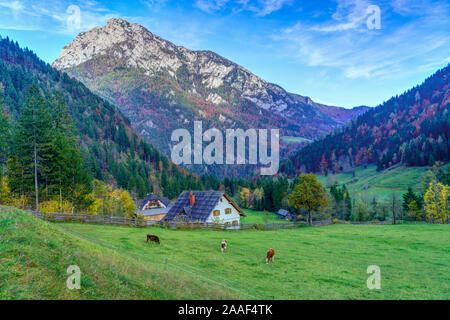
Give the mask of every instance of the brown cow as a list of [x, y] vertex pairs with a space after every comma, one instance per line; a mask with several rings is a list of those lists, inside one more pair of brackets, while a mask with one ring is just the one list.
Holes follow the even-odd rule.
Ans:
[[272, 248], [270, 248], [267, 253], [266, 264], [270, 263], [271, 261], [273, 264], [274, 256], [275, 252], [274, 251]]
[[225, 240], [223, 240], [221, 244], [221, 251], [223, 254], [226, 249], [227, 247], [227, 241]]
[[160, 240], [159, 237], [158, 237], [154, 235], [147, 234], [147, 243], [150, 242], [154, 242], [160, 244]]

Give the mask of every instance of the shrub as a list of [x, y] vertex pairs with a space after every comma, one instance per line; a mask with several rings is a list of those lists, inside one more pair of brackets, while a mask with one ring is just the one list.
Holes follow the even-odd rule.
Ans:
[[38, 211], [45, 213], [54, 213], [58, 212], [65, 213], [71, 213], [72, 209], [72, 207], [69, 202], [65, 201], [62, 201], [62, 206], [60, 209], [60, 202], [55, 200], [50, 200], [48, 201], [40, 202]]

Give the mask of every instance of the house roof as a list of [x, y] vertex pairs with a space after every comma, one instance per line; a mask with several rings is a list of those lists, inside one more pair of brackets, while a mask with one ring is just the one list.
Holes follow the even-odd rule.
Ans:
[[164, 220], [173, 220], [177, 216], [184, 212], [186, 218], [191, 221], [198, 221], [205, 222], [210, 215], [212, 211], [216, 206], [223, 195], [235, 208], [240, 213], [238, 214], [245, 216], [243, 212], [232, 200], [224, 191], [194, 191], [193, 194], [195, 197], [195, 202], [193, 206], [190, 206], [189, 196], [189, 192], [184, 191], [179, 197], [175, 203], [164, 218]]
[[156, 215], [167, 214], [170, 209], [173, 205], [171, 203], [168, 207], [164, 208], [147, 209], [142, 211], [141, 211], [144, 217], [147, 216], [152, 216]]
[[170, 203], [171, 205], [170, 200], [164, 197], [160, 197], [152, 193], [149, 193], [142, 201], [141, 199], [140, 206], [139, 206], [142, 210], [146, 204], [150, 201], [155, 200], [159, 200], [166, 206], [168, 206]]
[[280, 209], [277, 213], [278, 215], [283, 216], [288, 216], [286, 215], [290, 214], [290, 212], [284, 209]]

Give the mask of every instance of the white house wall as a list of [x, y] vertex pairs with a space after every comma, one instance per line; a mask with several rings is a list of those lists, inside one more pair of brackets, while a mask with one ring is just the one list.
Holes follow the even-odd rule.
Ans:
[[[240, 222], [240, 217], [239, 213], [235, 208], [226, 198], [222, 196], [221, 201], [219, 200], [218, 204], [216, 206], [212, 211], [210, 215], [206, 221], [208, 223], [212, 223], [217, 222], [223, 224], [227, 223], [228, 221], [231, 225], [232, 222], [237, 220], [239, 224]], [[213, 216], [213, 211], [216, 210], [220, 210], [220, 216]], [[231, 214], [225, 214], [225, 209], [227, 208], [231, 208]]]

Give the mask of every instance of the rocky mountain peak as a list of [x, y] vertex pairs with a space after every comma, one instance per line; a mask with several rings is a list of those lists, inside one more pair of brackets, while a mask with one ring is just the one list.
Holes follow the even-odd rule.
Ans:
[[[187, 72], [190, 78], [202, 79], [200, 85], [204, 86], [207, 91], [216, 90], [223, 86], [230, 86], [235, 92], [236, 97], [246, 99], [256, 104], [263, 109], [281, 112], [287, 107], [286, 102], [274, 100], [274, 93], [285, 99], [288, 95], [281, 87], [268, 83], [242, 67], [210, 51], [192, 51], [183, 47], [177, 46], [155, 35], [139, 24], [133, 24], [123, 19], [109, 19], [105, 27], [99, 28], [97, 27], [78, 35], [72, 43], [64, 47], [58, 59], [53, 63], [54, 67], [60, 70], [73, 68], [100, 56], [108, 56], [109, 60], [119, 60], [128, 67], [141, 69], [148, 77], [164, 73], [178, 81], [178, 72], [183, 69], [183, 75]], [[217, 104], [226, 104], [229, 97], [223, 97], [216, 93], [208, 92], [207, 96], [199, 97], [210, 103]], [[197, 92], [194, 83], [190, 93]]]
[[148, 30], [137, 24], [133, 24], [123, 19], [117, 18], [108, 19], [106, 26], [101, 28], [96, 27], [86, 32], [80, 33], [72, 42], [63, 48], [59, 58], [51, 65], [58, 69], [67, 69], [81, 64], [95, 57], [106, 54], [108, 50], [119, 44], [124, 47], [146, 41], [150, 40], [154, 37]]
[[122, 19], [111, 19], [102, 27], [97, 27], [79, 34], [72, 42], [63, 48], [59, 58], [52, 64], [55, 68], [66, 71], [69, 75], [78, 79], [95, 92], [118, 106], [129, 118], [140, 134], [168, 154], [170, 137], [167, 133], [176, 128], [190, 126], [193, 120], [202, 120], [209, 125], [222, 129], [231, 128], [280, 128], [282, 135], [302, 137], [310, 139], [331, 131], [364, 111], [362, 110], [350, 110], [318, 104], [309, 98], [287, 92], [280, 86], [267, 82], [241, 66], [211, 51], [193, 51], [174, 44], [152, 33], [142, 26]]

